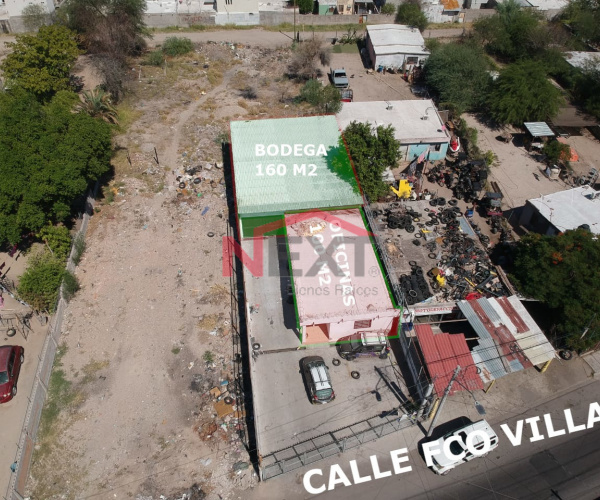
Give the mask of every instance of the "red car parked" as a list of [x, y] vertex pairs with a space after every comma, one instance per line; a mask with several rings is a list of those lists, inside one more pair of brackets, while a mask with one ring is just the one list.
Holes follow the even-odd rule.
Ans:
[[21, 367], [24, 360], [24, 349], [20, 346], [12, 346], [8, 345], [0, 347], [0, 403], [4, 403], [10, 401], [17, 393], [17, 383]]

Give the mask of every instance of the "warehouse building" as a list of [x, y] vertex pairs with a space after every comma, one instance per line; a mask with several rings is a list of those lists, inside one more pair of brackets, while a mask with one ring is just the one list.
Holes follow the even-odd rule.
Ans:
[[[363, 198], [334, 115], [295, 118], [235, 121], [230, 123], [233, 171], [237, 211], [242, 237], [247, 238], [262, 235], [283, 235], [284, 213], [309, 210], [358, 207], [363, 204]], [[273, 231], [264, 231], [268, 223], [273, 227]]]

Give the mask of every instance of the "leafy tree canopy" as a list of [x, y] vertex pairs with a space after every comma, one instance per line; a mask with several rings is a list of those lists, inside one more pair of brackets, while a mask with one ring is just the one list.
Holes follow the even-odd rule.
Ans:
[[551, 140], [546, 143], [542, 149], [542, 153], [546, 156], [547, 160], [552, 163], [558, 162], [560, 160], [568, 162], [571, 156], [571, 149], [569, 145], [562, 143], [557, 140]]
[[89, 184], [108, 170], [111, 151], [111, 126], [84, 113], [72, 113], [73, 108], [78, 99], [75, 94], [65, 91], [59, 91], [49, 103], [42, 105], [33, 96], [19, 89], [9, 92], [0, 93], [0, 178], [0, 243], [17, 243], [24, 233], [38, 231], [49, 222], [61, 222], [70, 216], [72, 203], [85, 192]]
[[340, 91], [332, 85], [323, 86], [318, 80], [309, 80], [301, 90], [300, 99], [312, 105], [318, 111], [322, 113], [330, 113], [337, 114], [341, 109], [342, 105]]
[[425, 15], [421, 10], [418, 4], [414, 3], [403, 3], [398, 6], [395, 19], [396, 23], [417, 27], [422, 33], [428, 25], [428, 21]]
[[64, 26], [57, 25], [41, 26], [37, 35], [16, 35], [16, 41], [6, 45], [13, 50], [0, 65], [6, 79], [18, 86], [39, 96], [49, 97], [58, 91], [68, 89], [71, 69], [80, 52], [77, 45], [76, 34]]
[[302, 14], [311, 14], [313, 13], [314, 5], [314, 0], [297, 0], [297, 4], [299, 9], [299, 13]]
[[441, 102], [448, 102], [454, 104], [458, 112], [472, 111], [478, 108], [483, 104], [492, 79], [488, 72], [490, 65], [488, 60], [482, 50], [473, 44], [449, 43], [435, 48], [427, 60], [424, 69], [426, 82], [439, 96]]
[[[565, 342], [570, 348], [580, 350], [600, 342], [600, 242], [587, 230], [579, 229], [574, 231], [568, 231], [555, 237], [543, 236], [531, 233], [523, 237], [516, 245], [513, 276], [519, 289], [524, 295], [538, 299], [549, 307], [555, 315], [555, 323], [560, 335], [566, 337]], [[581, 337], [587, 327], [589, 329], [582, 340]]]
[[545, 25], [541, 23], [542, 15], [532, 9], [523, 9], [516, 0], [504, 0], [496, 6], [497, 13], [493, 16], [477, 20], [474, 24], [475, 35], [481, 40], [489, 52], [509, 61], [525, 58], [529, 58], [542, 51], [550, 44], [551, 40], [549, 33]]
[[574, 31], [577, 36], [584, 42], [594, 45], [600, 44], [600, 0], [571, 0], [563, 12], [562, 18]]
[[383, 171], [388, 167], [394, 168], [401, 155], [400, 150], [400, 142], [394, 137], [394, 128], [390, 126], [378, 126], [375, 130], [367, 123], [352, 122], [345, 130], [343, 134], [363, 191], [370, 201], [375, 201], [389, 193], [389, 189], [382, 179]]
[[511, 124], [520, 126], [526, 121], [544, 121], [556, 115], [563, 100], [561, 93], [548, 79], [544, 67], [541, 63], [532, 61], [523, 61], [509, 66], [501, 72], [499, 77], [493, 85], [488, 101], [491, 116], [498, 122], [502, 124]]

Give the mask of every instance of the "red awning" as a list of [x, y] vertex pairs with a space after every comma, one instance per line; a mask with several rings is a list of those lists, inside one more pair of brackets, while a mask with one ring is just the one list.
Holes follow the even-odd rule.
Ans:
[[434, 334], [430, 326], [423, 324], [415, 324], [414, 326], [421, 349], [431, 378], [434, 382], [435, 390], [438, 396], [442, 395], [450, 380], [457, 365], [462, 366], [456, 381], [453, 385], [450, 394], [463, 390], [474, 390], [483, 389], [483, 383], [480, 377], [463, 334], [452, 334], [442, 333]]

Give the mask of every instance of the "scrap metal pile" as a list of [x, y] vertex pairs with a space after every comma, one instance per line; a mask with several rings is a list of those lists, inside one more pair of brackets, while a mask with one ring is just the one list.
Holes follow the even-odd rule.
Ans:
[[453, 194], [456, 199], [463, 199], [468, 203], [479, 199], [481, 193], [485, 186], [488, 176], [486, 164], [484, 160], [473, 160], [466, 162], [448, 163], [445, 165], [438, 165], [432, 168], [427, 174], [428, 181], [432, 183], [436, 183], [441, 186], [445, 186], [453, 191]]
[[[373, 215], [381, 222], [387, 222], [387, 229], [408, 233], [401, 236], [404, 244], [408, 243], [426, 250], [419, 253], [430, 259], [428, 263], [413, 261], [409, 262], [411, 274], [401, 274], [398, 278], [408, 305], [412, 305], [428, 299], [434, 295], [436, 301], [445, 301], [477, 298], [481, 296], [501, 296], [507, 294], [486, 251], [490, 239], [481, 233], [477, 227], [470, 226], [457, 206], [457, 201], [438, 198], [429, 202], [429, 207], [417, 211], [408, 204], [401, 205], [396, 203], [387, 206], [387, 208], [373, 210]], [[404, 254], [414, 253], [405, 248]]]

